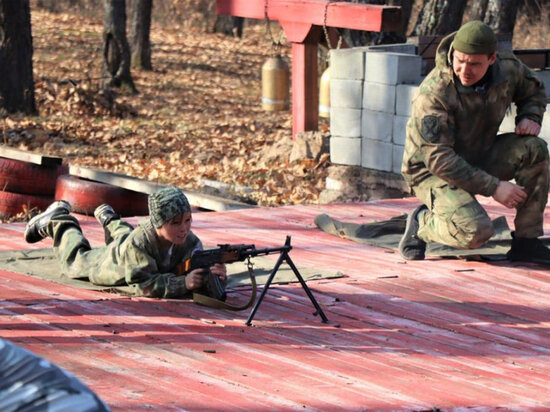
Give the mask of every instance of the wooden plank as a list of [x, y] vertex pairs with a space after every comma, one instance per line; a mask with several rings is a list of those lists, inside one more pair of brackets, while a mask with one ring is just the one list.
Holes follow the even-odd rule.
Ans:
[[372, 31], [394, 31], [399, 29], [401, 24], [401, 8], [392, 6], [371, 5], [346, 2], [332, 2], [312, 0], [216, 0], [216, 14], [229, 15], [258, 19], [265, 19], [266, 6], [269, 19], [289, 22], [306, 23], [323, 26]]
[[0, 156], [6, 158], [28, 162], [40, 165], [49, 166], [54, 166], [61, 165], [63, 160], [62, 158], [54, 156], [50, 156], [18, 149], [10, 147], [4, 145], [0, 145]]
[[[91, 180], [109, 184], [138, 192], [150, 194], [157, 191], [166, 185], [159, 184], [130, 176], [106, 171], [94, 168], [74, 165], [70, 165], [69, 172], [72, 175], [84, 178]], [[197, 207], [207, 210], [220, 211], [255, 208], [256, 206], [236, 201], [192, 191], [184, 191], [191, 205]]]

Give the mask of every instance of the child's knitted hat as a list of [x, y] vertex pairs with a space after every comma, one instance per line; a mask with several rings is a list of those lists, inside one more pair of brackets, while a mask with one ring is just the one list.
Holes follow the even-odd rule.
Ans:
[[172, 186], [163, 188], [149, 196], [148, 201], [149, 212], [151, 221], [154, 227], [158, 228], [173, 218], [185, 212], [191, 212], [191, 207], [185, 195], [181, 189]]

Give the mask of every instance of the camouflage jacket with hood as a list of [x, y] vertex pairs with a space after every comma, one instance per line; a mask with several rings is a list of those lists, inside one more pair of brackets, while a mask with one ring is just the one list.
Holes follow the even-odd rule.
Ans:
[[482, 170], [480, 166], [490, 148], [498, 138], [497, 134], [500, 124], [513, 101], [517, 107], [516, 125], [522, 118], [529, 118], [541, 125], [546, 105], [546, 96], [543, 84], [538, 80], [530, 69], [514, 57], [512, 52], [500, 52], [494, 64], [490, 66], [483, 87], [474, 86], [464, 87], [453, 74], [451, 45], [455, 34], [453, 33], [442, 40], [438, 48], [435, 67], [421, 84], [413, 99], [411, 119], [407, 122], [407, 134], [402, 169], [403, 176], [411, 189], [425, 179], [434, 175], [473, 194], [492, 196], [500, 180]]

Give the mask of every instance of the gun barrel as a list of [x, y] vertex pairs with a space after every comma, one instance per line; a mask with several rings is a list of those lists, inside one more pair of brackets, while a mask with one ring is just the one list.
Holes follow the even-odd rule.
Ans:
[[252, 252], [250, 256], [266, 255], [271, 254], [277, 253], [286, 252], [290, 251], [293, 247], [289, 245], [285, 245], [285, 246], [273, 248], [269, 248], [255, 249]]

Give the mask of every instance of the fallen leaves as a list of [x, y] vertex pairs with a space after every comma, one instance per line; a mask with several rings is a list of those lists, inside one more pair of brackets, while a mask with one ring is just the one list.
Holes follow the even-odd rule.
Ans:
[[[291, 112], [264, 112], [261, 108], [261, 65], [272, 54], [262, 26], [246, 26], [243, 40], [174, 26], [162, 28], [154, 24], [151, 33], [154, 71], [132, 71], [134, 81], [140, 93], [136, 95], [123, 94], [117, 91], [111, 96], [100, 93], [102, 30], [101, 18], [96, 20], [64, 14], [51, 14], [38, 9], [31, 12], [33, 17], [35, 92], [40, 117], [11, 116], [1, 120], [5, 144], [42, 153], [64, 157], [68, 163], [95, 167], [193, 190], [200, 190], [207, 180], [250, 188], [246, 196], [261, 205], [278, 205], [315, 202], [324, 186], [329, 159], [327, 154], [317, 161], [310, 159], [288, 162], [291, 148]], [[289, 60], [290, 48], [285, 46], [282, 51]]]

